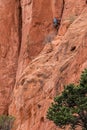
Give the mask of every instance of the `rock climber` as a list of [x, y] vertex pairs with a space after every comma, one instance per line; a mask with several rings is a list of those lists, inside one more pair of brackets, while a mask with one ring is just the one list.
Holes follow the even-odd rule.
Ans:
[[55, 17], [53, 20], [53, 24], [54, 28], [58, 29], [56, 30], [58, 31], [60, 23], [60, 20], [59, 19]]

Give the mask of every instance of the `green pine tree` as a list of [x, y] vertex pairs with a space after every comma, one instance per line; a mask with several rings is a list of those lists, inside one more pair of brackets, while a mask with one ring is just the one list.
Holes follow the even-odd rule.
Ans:
[[47, 112], [47, 117], [48, 119], [53, 121], [55, 124], [61, 128], [65, 128], [67, 126], [65, 125], [70, 125], [73, 130], [78, 126], [81, 126], [82, 128], [82, 130], [87, 130], [87, 69], [85, 69], [82, 73], [80, 80], [80, 82], [78, 86], [74, 85], [75, 84], [70, 84], [66, 86], [65, 87], [64, 91], [59, 95], [54, 98], [54, 101], [49, 108]]

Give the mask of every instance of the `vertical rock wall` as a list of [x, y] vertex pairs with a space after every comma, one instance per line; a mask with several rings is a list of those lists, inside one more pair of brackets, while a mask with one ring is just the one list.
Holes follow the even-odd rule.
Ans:
[[41, 51], [45, 45], [47, 41], [48, 35], [50, 35], [50, 37], [55, 37], [56, 35], [56, 31], [53, 27], [53, 23], [52, 22], [54, 17], [62, 18], [61, 17], [63, 6], [63, 0], [55, 0], [53, 3], [53, 0], [45, 0], [47, 1], [41, 0], [21, 0], [22, 14], [22, 40], [20, 56], [19, 61], [18, 67], [19, 65], [17, 77], [18, 78], [24, 69], [32, 59], [34, 59]]
[[[86, 0], [43, 0], [4, 0], [2, 1], [0, 0], [0, 114], [4, 113], [7, 114], [9, 109], [9, 114], [16, 116], [15, 128], [13, 129], [18, 130], [60, 130], [55, 125], [49, 122], [46, 118], [46, 113], [47, 109], [55, 94], [62, 90], [64, 84], [71, 82], [78, 82], [79, 77], [79, 73], [87, 66], [87, 56], [86, 52], [87, 48], [86, 42], [87, 40], [86, 36], [87, 32], [87, 17]], [[53, 28], [52, 21], [54, 17], [61, 19], [60, 27], [58, 32]], [[75, 45], [75, 50], [71, 52], [71, 48]], [[55, 40], [52, 42], [53, 38]], [[72, 75], [70, 78], [70, 73]]]
[[[14, 1], [10, 0], [6, 1], [7, 0], [2, 0], [4, 1], [0, 1], [0, 113], [7, 113], [11, 95], [12, 93], [12, 91], [16, 81], [20, 76], [22, 72], [24, 69], [33, 58], [38, 55], [43, 48], [45, 44], [44, 43], [45, 39], [49, 33], [53, 32], [54, 33], [55, 33], [55, 29], [54, 31], [52, 25], [52, 20], [55, 14], [54, 8], [53, 7], [55, 7], [55, 3], [54, 6], [53, 6], [52, 1], [48, 0], [47, 1], [41, 0], [17, 0], [19, 1], [13, 0]], [[62, 6], [62, 4], [60, 4], [61, 8], [59, 10], [61, 10]], [[61, 11], [58, 12], [60, 12], [58, 15], [60, 16], [61, 13]], [[57, 2], [56, 5], [60, 3]], [[59, 1], [61, 0], [57, 0]], [[7, 102], [6, 100], [7, 98]]]
[[0, 0], [0, 114], [3, 113], [7, 113], [10, 99], [15, 82], [16, 72], [18, 63], [18, 59], [19, 43], [19, 2], [15, 0]]

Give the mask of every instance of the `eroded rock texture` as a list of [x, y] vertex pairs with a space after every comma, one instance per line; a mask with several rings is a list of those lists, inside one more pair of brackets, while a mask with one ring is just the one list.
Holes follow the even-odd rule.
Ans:
[[0, 113], [7, 113], [9, 104], [9, 99], [13, 89], [15, 82], [16, 76], [16, 72], [18, 63], [19, 47], [19, 40], [20, 42], [19, 35], [20, 32], [19, 27], [19, 2], [18, 2], [15, 0], [2, 0], [4, 1], [0, 1]]
[[63, 3], [64, 3], [63, 0], [45, 0], [47, 1], [41, 0], [21, 0], [22, 16], [22, 43], [20, 55], [19, 62], [19, 68], [21, 69], [18, 69], [18, 77], [31, 60], [35, 58], [41, 51], [44, 47], [45, 44], [50, 40], [48, 36], [49, 34], [52, 39], [53, 39], [57, 33], [56, 31], [57, 30], [53, 28], [53, 26], [52, 22], [54, 17], [59, 17], [57, 18], [61, 19], [63, 7], [64, 6]]
[[[78, 83], [81, 72], [84, 68], [87, 68], [87, 9], [86, 0], [53, 0], [19, 0], [21, 1], [13, 0], [4, 0], [0, 2], [0, 114], [3, 113], [14, 115], [16, 118], [14, 130], [60, 130], [54, 124], [46, 119], [46, 113], [49, 106], [52, 101], [54, 96], [62, 91], [65, 84], [71, 83]], [[52, 21], [54, 17], [56, 17], [61, 20], [60, 26], [58, 32], [53, 26]]]

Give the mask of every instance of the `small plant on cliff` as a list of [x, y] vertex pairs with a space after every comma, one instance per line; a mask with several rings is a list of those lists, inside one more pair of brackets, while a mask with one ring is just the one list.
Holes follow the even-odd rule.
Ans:
[[13, 116], [7, 115], [9, 116], [5, 115], [1, 115], [0, 118], [0, 130], [12, 130], [10, 129], [14, 126], [13, 125], [15, 118]]
[[73, 23], [75, 21], [76, 17], [77, 16], [71, 16], [69, 17], [70, 23]]
[[78, 86], [77, 86], [73, 84], [67, 85], [61, 95], [56, 96], [54, 99], [54, 101], [49, 108], [47, 112], [47, 117], [48, 119], [53, 121], [55, 124], [61, 128], [65, 128], [67, 126], [65, 125], [70, 125], [71, 127], [70, 129], [76, 130], [74, 129], [78, 126], [81, 126], [82, 128], [82, 130], [87, 130], [87, 69], [85, 69], [82, 73], [80, 80], [80, 82]]
[[52, 43], [52, 42], [54, 39], [56, 35], [56, 33], [52, 33], [48, 34], [45, 38], [43, 43], [45, 44]]

